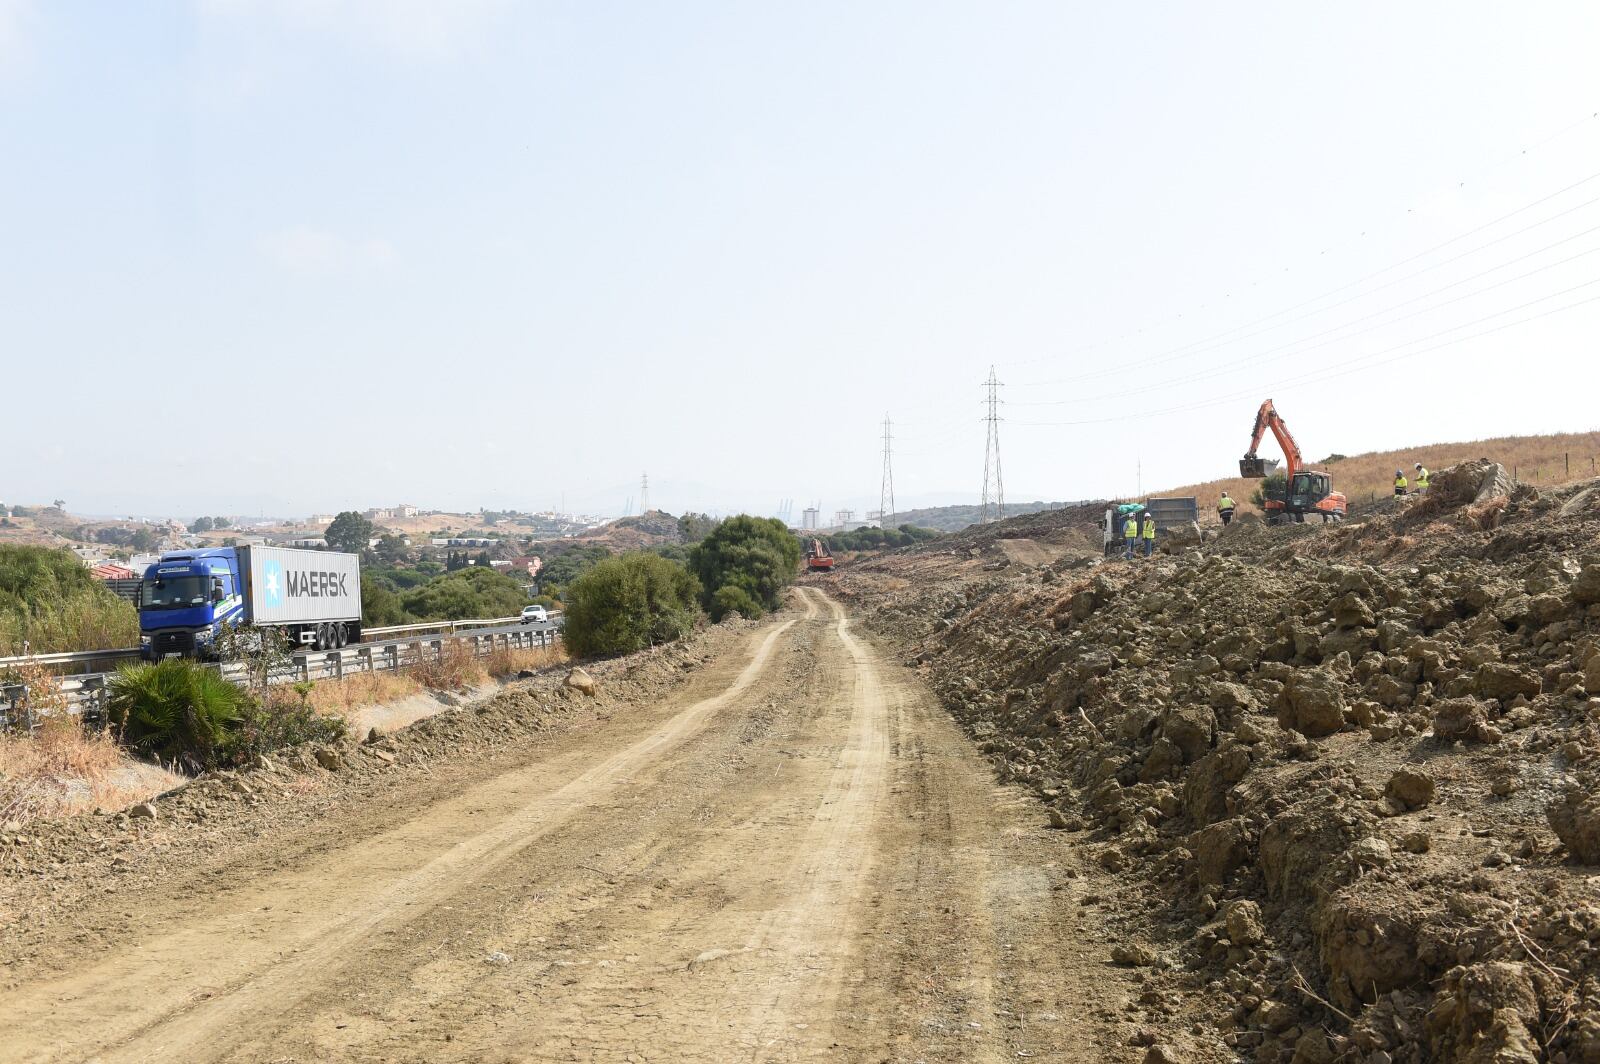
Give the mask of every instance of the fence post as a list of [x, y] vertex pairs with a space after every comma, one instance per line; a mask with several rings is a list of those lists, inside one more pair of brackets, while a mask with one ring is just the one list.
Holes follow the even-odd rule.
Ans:
[[334, 652], [335, 670], [335, 679], [341, 681], [344, 677], [344, 654], [342, 650], [338, 650]]
[[1564, 454], [1565, 475], [1570, 476], [1570, 452]]

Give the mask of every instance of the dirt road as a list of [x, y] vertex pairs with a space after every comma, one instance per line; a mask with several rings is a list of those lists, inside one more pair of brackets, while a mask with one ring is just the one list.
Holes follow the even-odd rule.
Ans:
[[346, 809], [324, 841], [217, 892], [119, 898], [136, 927], [65, 970], [25, 974], [4, 1000], [0, 1061], [775, 1061], [1138, 1060], [1122, 1026], [1137, 979], [1106, 963], [1110, 946], [1081, 898], [1093, 877], [1021, 793], [995, 787], [989, 769], [917, 680], [852, 631], [842, 609], [815, 590], [799, 590], [800, 610], [761, 627], [657, 708], [543, 745], [506, 771], [404, 802]]

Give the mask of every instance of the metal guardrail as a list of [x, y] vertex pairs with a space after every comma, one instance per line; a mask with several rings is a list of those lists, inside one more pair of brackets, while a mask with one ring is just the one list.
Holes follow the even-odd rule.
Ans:
[[0, 657], [0, 669], [26, 665], [43, 665], [47, 666], [87, 664], [101, 664], [132, 657], [138, 658], [140, 651], [139, 647], [80, 652], [67, 652], [48, 654], [35, 654], [5, 657]]
[[[0, 657], [0, 670], [23, 665], [72, 666], [87, 668], [91, 666], [105, 666], [140, 657], [140, 647]], [[471, 628], [517, 623], [521, 616], [499, 618], [425, 622], [404, 625], [364, 628], [362, 633], [364, 642], [373, 637], [381, 638], [392, 634], [435, 631], [453, 633]], [[551, 623], [558, 623], [562, 615], [561, 610], [549, 613]]]
[[[294, 653], [291, 665], [272, 676], [270, 683], [286, 683], [344, 678], [351, 675], [381, 671], [396, 671], [441, 658], [448, 643], [469, 643], [474, 657], [485, 657], [502, 650], [532, 649], [556, 645], [562, 639], [559, 627], [553, 622], [487, 633], [421, 635], [373, 644], [359, 644], [334, 651]], [[109, 674], [104, 672], [62, 677], [59, 686], [71, 712], [92, 718], [103, 716]], [[0, 726], [21, 723], [30, 728], [35, 724], [25, 706], [26, 688], [20, 684], [0, 685]], [[241, 663], [228, 663], [214, 666], [225, 678], [241, 683], [246, 667]]]

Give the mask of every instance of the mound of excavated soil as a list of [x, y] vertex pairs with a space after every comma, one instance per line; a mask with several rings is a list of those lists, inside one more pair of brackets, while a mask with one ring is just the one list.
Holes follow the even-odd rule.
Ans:
[[1441, 473], [1437, 494], [1343, 526], [1238, 524], [1188, 553], [1138, 562], [998, 570], [930, 552], [886, 557], [841, 574], [837, 587], [922, 666], [949, 709], [990, 756], [1002, 778], [1032, 785], [1057, 823], [1138, 890], [1148, 917], [1166, 926], [1192, 988], [1211, 995], [1236, 1053], [1253, 1061], [1600, 1061], [1600, 493], [1585, 484], [1542, 497], [1481, 469]]

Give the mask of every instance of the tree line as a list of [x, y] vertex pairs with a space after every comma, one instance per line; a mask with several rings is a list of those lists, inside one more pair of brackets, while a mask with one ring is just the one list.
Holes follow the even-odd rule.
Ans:
[[565, 643], [578, 656], [626, 653], [678, 639], [690, 632], [703, 612], [717, 622], [734, 613], [753, 619], [778, 606], [783, 592], [794, 580], [802, 554], [799, 541], [780, 520], [740, 515], [715, 524], [700, 541], [690, 546], [682, 562], [655, 552], [639, 552], [601, 559], [585, 570], [565, 590]]

